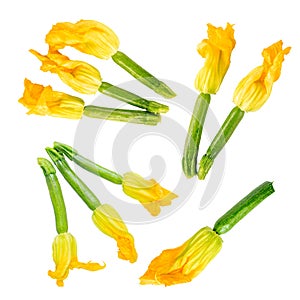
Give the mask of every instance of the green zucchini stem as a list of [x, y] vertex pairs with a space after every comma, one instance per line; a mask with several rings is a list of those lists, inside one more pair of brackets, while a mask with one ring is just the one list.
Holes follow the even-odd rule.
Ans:
[[245, 113], [245, 112], [238, 108], [239, 107], [234, 107], [229, 114], [216, 135], [210, 145], [205, 154], [202, 158], [200, 162], [198, 173], [198, 177], [200, 180], [204, 180], [206, 176], [213, 164], [213, 161], [224, 147], [228, 141], [242, 119]]
[[84, 107], [83, 114], [88, 117], [101, 119], [117, 121], [124, 122], [132, 122], [130, 123], [149, 125], [153, 126], [158, 124], [161, 120], [160, 114], [156, 114], [148, 112], [149, 111], [135, 110], [115, 109], [111, 108], [101, 107], [90, 105]]
[[198, 97], [195, 103], [192, 117], [191, 118], [187, 135], [186, 137], [184, 149], [182, 161], [182, 165], [183, 171], [187, 178], [191, 178], [197, 174], [197, 160], [199, 147], [203, 128], [204, 123], [211, 98], [209, 94], [201, 93]]
[[56, 175], [56, 171], [50, 161], [44, 158], [38, 158], [37, 161], [43, 171], [45, 177], [53, 208], [55, 217], [56, 229], [58, 234], [64, 233], [68, 231], [68, 223], [66, 209], [64, 201], [60, 184]]
[[84, 169], [94, 174], [103, 178], [116, 184], [122, 184], [123, 179], [121, 175], [115, 172], [105, 168], [82, 156], [82, 155], [78, 154], [78, 151], [70, 146], [62, 143], [56, 142], [54, 142], [54, 147], [57, 151], [61, 152], [65, 155], [72, 161]]
[[139, 81], [157, 93], [165, 98], [172, 98], [176, 96], [176, 93], [168, 86], [163, 82], [159, 80], [135, 62], [125, 54], [123, 52], [117, 51], [112, 57], [113, 61]]
[[86, 204], [89, 208], [93, 211], [102, 204], [100, 202], [92, 191], [88, 187], [75, 173], [70, 167], [66, 161], [62, 153], [58, 152], [57, 150], [53, 148], [48, 147], [45, 149], [49, 156], [52, 160], [60, 172], [66, 180], [74, 190]]
[[230, 230], [242, 219], [259, 204], [270, 195], [275, 192], [273, 187], [273, 183], [266, 181], [257, 187], [246, 196], [216, 221], [213, 230], [219, 234], [224, 234]]
[[146, 110], [153, 113], [164, 113], [168, 112], [169, 108], [167, 105], [162, 104], [155, 101], [151, 101], [143, 98], [135, 94], [106, 82], [102, 82], [98, 90], [102, 93], [108, 96], [112, 97], [129, 104]]

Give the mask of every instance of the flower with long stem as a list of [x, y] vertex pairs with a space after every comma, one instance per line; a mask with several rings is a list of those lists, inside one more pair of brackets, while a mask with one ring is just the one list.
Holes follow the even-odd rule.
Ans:
[[38, 158], [38, 163], [42, 169], [45, 177], [53, 208], [55, 217], [57, 235], [54, 240], [52, 245], [53, 253], [53, 259], [56, 266], [55, 271], [49, 271], [48, 274], [51, 278], [56, 279], [57, 286], [64, 286], [64, 281], [68, 275], [70, 270], [75, 268], [93, 271], [102, 269], [106, 266], [91, 262], [85, 263], [79, 262], [77, 256], [77, 243], [75, 237], [68, 232], [68, 225], [66, 209], [60, 185], [54, 168], [50, 161], [44, 158]]
[[93, 212], [92, 219], [99, 230], [116, 240], [119, 249], [118, 254], [119, 258], [130, 261], [132, 263], [137, 260], [137, 254], [135, 249], [133, 236], [129, 233], [127, 228], [121, 217], [113, 207], [107, 204], [101, 204], [97, 197], [79, 177], [75, 173], [70, 167], [62, 154], [53, 148], [47, 147], [46, 151], [62, 175], [78, 195]]
[[75, 60], [71, 60], [66, 56], [62, 54], [57, 50], [49, 49], [48, 55], [43, 55], [36, 51], [31, 49], [30, 52], [36, 56], [42, 63], [41, 70], [45, 72], [50, 71], [50, 72], [58, 75], [63, 82], [79, 93], [88, 94], [94, 94], [98, 91], [104, 94], [112, 97], [134, 106], [141, 108], [153, 113], [164, 113], [168, 111], [169, 107], [163, 104], [145, 99], [135, 94], [106, 82], [103, 82], [99, 71], [94, 67], [86, 62]]
[[218, 254], [222, 247], [223, 240], [220, 236], [230, 230], [243, 218], [260, 203], [275, 191], [271, 182], [265, 182], [256, 188], [230, 209], [230, 210], [217, 220], [213, 228], [205, 227], [201, 229], [189, 239], [179, 247], [165, 250], [149, 264], [148, 269], [140, 279], [141, 284], [171, 285], [189, 282], [203, 271], [209, 262]]
[[192, 117], [191, 118], [185, 143], [182, 161], [182, 167], [185, 175], [189, 178], [197, 174], [197, 160], [199, 147], [204, 123], [211, 98], [210, 94], [216, 94], [226, 74], [230, 64], [231, 53], [235, 46], [234, 32], [232, 24], [227, 24], [225, 29], [208, 24], [208, 39], [204, 39], [197, 47], [198, 53], [205, 59], [205, 63], [201, 70], [198, 73], [195, 80], [195, 87], [200, 93], [195, 103]]
[[272, 89], [273, 83], [279, 79], [281, 73], [281, 69], [284, 58], [290, 51], [291, 47], [282, 48], [283, 44], [281, 40], [264, 49], [262, 53], [264, 60], [262, 65], [257, 67], [250, 72], [247, 76], [243, 78], [237, 86], [233, 96], [233, 101], [236, 106], [231, 111], [214, 138], [200, 162], [198, 173], [198, 179], [204, 180], [206, 176], [213, 164], [214, 160], [225, 145], [244, 116], [245, 112], [255, 111], [261, 108], [270, 96]]
[[54, 91], [51, 86], [45, 86], [33, 83], [29, 79], [24, 79], [24, 92], [22, 98], [19, 99], [19, 102], [29, 109], [28, 114], [34, 114], [42, 116], [48, 115], [49, 116], [73, 119], [81, 119], [83, 115], [87, 117], [124, 122], [128, 122], [147, 125], [156, 125], [160, 122], [161, 118], [160, 114], [149, 113], [148, 111], [136, 110], [118, 109], [88, 105], [86, 106], [82, 99], [62, 92]]
[[65, 155], [79, 166], [92, 173], [116, 184], [122, 184], [123, 190], [125, 194], [137, 200], [148, 210], [151, 215], [156, 216], [161, 212], [161, 206], [165, 206], [170, 205], [172, 200], [178, 196], [176, 194], [164, 188], [157, 182], [153, 179], [147, 180], [135, 173], [131, 172], [127, 172], [122, 176], [115, 172], [101, 166], [79, 154], [77, 150], [68, 145], [54, 141], [54, 148]]
[[62, 22], [55, 24], [46, 36], [46, 42], [51, 49], [57, 50], [62, 49], [67, 46], [70, 46], [84, 53], [96, 56], [101, 59], [107, 59], [112, 58], [114, 62], [125, 70], [134, 77], [160, 95], [166, 98], [172, 98], [177, 95], [163, 82], [159, 80], [143, 68], [122, 52], [118, 51], [119, 45], [119, 40], [116, 34], [107, 26], [102, 23], [92, 20], [81, 20], [75, 23], [67, 22]]

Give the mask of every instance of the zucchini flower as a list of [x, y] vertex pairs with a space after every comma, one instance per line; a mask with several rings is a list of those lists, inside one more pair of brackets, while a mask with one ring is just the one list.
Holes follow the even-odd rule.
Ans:
[[191, 178], [197, 174], [197, 164], [198, 152], [204, 124], [208, 108], [210, 104], [211, 98], [210, 94], [216, 94], [219, 89], [229, 67], [230, 63], [231, 54], [235, 46], [233, 25], [228, 23], [225, 29], [208, 24], [208, 39], [204, 39], [197, 47], [198, 52], [202, 57], [206, 59], [203, 67], [196, 76], [195, 83], [195, 87], [200, 93], [195, 103], [193, 113], [190, 122], [188, 132], [186, 137], [182, 161], [182, 168], [187, 178]]
[[246, 112], [253, 111], [260, 109], [270, 96], [272, 89], [273, 83], [279, 79], [281, 72], [282, 64], [284, 60], [284, 56], [290, 52], [291, 46], [284, 49], [282, 47], [283, 43], [281, 40], [267, 48], [263, 50], [262, 55], [264, 59], [263, 64], [259, 66], [254, 69], [245, 77], [241, 80], [236, 89], [233, 96], [233, 102], [242, 110]]
[[61, 233], [56, 236], [53, 242], [52, 248], [53, 250], [53, 259], [56, 265], [55, 271], [48, 271], [48, 274], [51, 278], [56, 279], [57, 286], [64, 286], [64, 280], [68, 277], [69, 271], [75, 268], [79, 269], [83, 269], [91, 271], [96, 271], [104, 268], [105, 265], [101, 266], [100, 264], [91, 262], [85, 263], [79, 262], [77, 256], [77, 244], [75, 238], [70, 233], [66, 232], [65, 233]]
[[160, 206], [166, 206], [170, 205], [172, 200], [178, 196], [166, 189], [159, 185], [154, 179], [148, 180], [145, 179], [139, 175], [135, 173], [131, 172], [124, 173], [122, 185], [124, 193], [133, 198], [139, 201], [149, 212], [152, 216], [156, 216], [161, 212]]
[[163, 284], [167, 286], [175, 284], [189, 282], [201, 272], [214, 257], [218, 254], [222, 247], [222, 240], [220, 236], [209, 227], [205, 227], [201, 229], [192, 237], [183, 244], [177, 248], [164, 250], [159, 256], [152, 260], [145, 274], [140, 279], [140, 284]]
[[92, 219], [94, 223], [103, 233], [116, 240], [119, 249], [118, 256], [121, 259], [127, 260], [132, 263], [137, 260], [137, 255], [134, 244], [134, 237], [129, 233], [125, 224], [116, 210], [109, 205], [101, 204], [97, 197], [89, 188], [75, 173], [69, 166], [62, 153], [53, 148], [46, 148], [46, 151], [62, 175], [78, 195], [93, 212]]
[[115, 209], [111, 206], [107, 204], [104, 204], [97, 207], [93, 212], [92, 219], [97, 228], [105, 234], [111, 237], [116, 240], [119, 249], [118, 256], [120, 259], [127, 260], [133, 263], [137, 260], [137, 254], [134, 245], [134, 240], [133, 236], [129, 233], [127, 228], [121, 217]]
[[171, 98], [177, 95], [166, 84], [159, 80], [136, 63], [125, 54], [119, 51], [119, 40], [116, 34], [107, 26], [99, 22], [91, 20], [81, 20], [76, 23], [64, 22], [55, 24], [46, 36], [46, 43], [49, 44], [50, 49], [58, 50], [62, 49], [66, 46], [70, 46], [84, 53], [92, 55], [102, 59], [107, 59], [112, 58], [114, 62], [128, 72], [135, 78], [159, 94], [166, 98]]
[[195, 82], [195, 86], [197, 90], [205, 94], [216, 94], [219, 89], [229, 67], [230, 63], [231, 54], [235, 46], [236, 42], [234, 38], [234, 32], [233, 25], [228, 23], [225, 29], [208, 24], [208, 39], [204, 39], [197, 47], [197, 51], [202, 57], [206, 59], [204, 66], [199, 72], [196, 77]]
[[84, 102], [82, 99], [62, 92], [54, 91], [51, 86], [45, 86], [33, 83], [29, 80], [25, 78], [24, 85], [25, 87], [23, 97], [18, 101], [30, 110], [26, 114], [34, 114], [43, 116], [47, 115], [49, 116], [73, 119], [81, 119], [83, 114], [87, 117], [124, 122], [128, 122], [147, 125], [157, 125], [161, 119], [160, 115], [144, 111], [121, 109], [115, 109], [90, 105], [84, 106]]
[[63, 281], [67, 278], [69, 271], [75, 268], [93, 271], [99, 270], [105, 268], [105, 263], [103, 266], [97, 263], [87, 262], [89, 263], [83, 263], [78, 261], [77, 252], [77, 244], [74, 236], [67, 232], [68, 230], [68, 224], [66, 210], [64, 201], [60, 185], [56, 175], [56, 172], [51, 162], [44, 158], [38, 158], [38, 163], [42, 169], [45, 177], [54, 211], [56, 224], [56, 229], [58, 234], [55, 238], [52, 245], [53, 253], [53, 259], [56, 266], [55, 271], [48, 271], [48, 274], [51, 278], [56, 279], [57, 286], [61, 286], [65, 285]]
[[158, 102], [145, 99], [137, 95], [106, 82], [102, 82], [101, 76], [99, 71], [87, 62], [70, 60], [67, 56], [63, 55], [58, 51], [50, 48], [50, 49], [47, 55], [43, 55], [34, 50], [29, 51], [36, 56], [42, 63], [41, 70], [46, 72], [49, 71], [58, 75], [62, 81], [74, 90], [83, 94], [94, 94], [98, 91], [104, 94], [129, 104], [146, 110], [156, 114], [168, 112], [169, 107]]
[[49, 116], [66, 118], [75, 119], [80, 119], [82, 115], [84, 107], [84, 101], [81, 99], [61, 92], [53, 91], [50, 85], [45, 87], [41, 85], [32, 83], [29, 79], [25, 79], [24, 84], [25, 87], [23, 97], [19, 99], [19, 102], [29, 109], [28, 114], [34, 114], [43, 116], [47, 115]]
[[76, 91], [85, 94], [95, 94], [100, 86], [102, 81], [101, 76], [98, 70], [89, 64], [82, 61], [78, 61], [70, 60], [67, 56], [63, 55], [58, 51], [54, 50], [50, 50], [47, 55], [42, 55], [36, 51], [31, 49], [30, 52], [36, 56], [42, 63], [41, 70], [45, 72], [49, 71], [58, 75], [62, 81]]
[[245, 197], [220, 218], [216, 222], [213, 229], [209, 227], [205, 227], [201, 229], [194, 235], [179, 247], [171, 249], [165, 250], [157, 257], [151, 261], [147, 270], [144, 275], [140, 277], [140, 284], [150, 284], [163, 285], [167, 286], [176, 284], [189, 282], [202, 272], [211, 260], [218, 254], [222, 247], [222, 240], [220, 235], [227, 232], [262, 201], [274, 192], [274, 190], [271, 182], [264, 182]]
[[262, 65], [252, 70], [238, 85], [233, 96], [233, 100], [236, 105], [231, 111], [222, 125], [200, 162], [200, 166], [198, 172], [198, 179], [204, 180], [212, 165], [214, 160], [225, 145], [244, 116], [245, 112], [255, 111], [261, 108], [270, 96], [272, 88], [274, 82], [278, 80], [280, 76], [282, 64], [284, 60], [284, 55], [287, 55], [292, 47], [282, 48], [282, 41], [278, 41], [262, 51], [262, 55], [264, 60]]
[[59, 142], [54, 142], [54, 149], [64, 154], [72, 161], [84, 169], [113, 183], [122, 185], [124, 193], [140, 202], [149, 212], [152, 216], [157, 216], [161, 211], [160, 207], [170, 205], [172, 200], [178, 196], [158, 184], [154, 179], [148, 180], [133, 172], [127, 172], [122, 176], [115, 172], [105, 168], [86, 158], [79, 154], [78, 151], [67, 145]]
[[112, 29], [102, 23], [91, 20], [81, 20], [76, 23], [64, 22], [55, 24], [46, 36], [46, 43], [52, 48], [56, 50], [62, 49], [66, 46], [70, 46], [84, 53], [92, 55], [102, 59], [109, 59], [116, 53], [119, 47], [119, 39]]

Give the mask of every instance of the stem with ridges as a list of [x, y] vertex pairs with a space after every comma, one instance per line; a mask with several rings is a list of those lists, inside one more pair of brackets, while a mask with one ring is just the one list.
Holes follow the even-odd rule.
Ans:
[[273, 183], [266, 181], [251, 192], [235, 205], [232, 208], [216, 221], [215, 225], [213, 230], [219, 234], [223, 234], [227, 232], [232, 229], [235, 224], [236, 224], [266, 198], [276, 191], [273, 189]]
[[234, 107], [229, 114], [211, 143], [205, 154], [202, 158], [200, 162], [200, 166], [198, 172], [198, 178], [201, 180], [205, 179], [206, 176], [210, 169], [213, 164], [214, 159], [216, 158], [219, 153], [223, 148], [233, 133], [242, 119], [245, 112], [238, 108], [239, 107]]
[[116, 184], [122, 184], [123, 179], [121, 175], [117, 173], [103, 167], [84, 157], [79, 154], [78, 154], [77, 150], [76, 150], [68, 145], [62, 143], [56, 142], [54, 142], [54, 149], [61, 152], [78, 165], [88, 171], [94, 174], [112, 182]]
[[98, 199], [95, 195], [87, 186], [74, 172], [70, 167], [62, 154], [53, 148], [48, 147], [47, 146], [46, 151], [58, 169], [66, 180], [71, 186], [74, 190], [86, 204], [90, 209], [94, 211], [97, 207], [101, 205], [100, 201]]
[[110, 108], [88, 105], [84, 107], [83, 114], [88, 117], [109, 120], [124, 122], [128, 122], [137, 124], [152, 125], [152, 126], [157, 125], [161, 121], [161, 117], [159, 114], [155, 114], [145, 111], [136, 110], [132, 110], [114, 109]]
[[45, 177], [53, 208], [55, 217], [56, 226], [56, 230], [58, 234], [64, 233], [68, 231], [68, 223], [66, 209], [62, 193], [60, 184], [56, 175], [56, 171], [50, 161], [44, 158], [37, 158], [38, 163], [42, 169]]
[[172, 98], [176, 96], [176, 93], [169, 87], [166, 84], [159, 80], [135, 62], [125, 54], [119, 51], [117, 51], [112, 57], [113, 61], [129, 73], [135, 78], [145, 85], [147, 86], [158, 94], [166, 98]]
[[195, 103], [192, 117], [191, 118], [189, 127], [185, 142], [184, 151], [182, 161], [182, 166], [184, 173], [188, 178], [192, 177], [197, 174], [197, 161], [199, 146], [201, 138], [204, 123], [211, 98], [209, 94], [205, 94], [201, 93], [198, 97]]
[[106, 82], [102, 82], [98, 90], [102, 93], [106, 95], [117, 99], [129, 104], [146, 110], [153, 113], [164, 113], [168, 112], [169, 108], [169, 107], [163, 104], [157, 103], [159, 102], [147, 100], [137, 95]]

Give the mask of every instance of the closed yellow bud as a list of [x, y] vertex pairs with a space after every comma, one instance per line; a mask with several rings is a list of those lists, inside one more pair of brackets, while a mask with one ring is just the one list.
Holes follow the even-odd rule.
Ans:
[[76, 23], [64, 22], [55, 24], [47, 35], [46, 37], [46, 41], [52, 49], [61, 49], [66, 46], [70, 46], [84, 53], [92, 55], [102, 59], [108, 59], [117, 52], [119, 45], [119, 40], [116, 34], [107, 26], [99, 22], [91, 20], [81, 20]]
[[84, 107], [84, 102], [82, 99], [60, 92], [55, 91], [49, 86], [44, 87], [43, 85], [35, 84], [29, 80], [25, 78], [24, 83], [25, 88], [24, 90], [23, 97], [19, 99], [19, 102], [29, 109], [28, 114], [34, 114], [43, 116], [47, 115], [57, 117], [67, 118], [74, 119], [81, 119]]
[[208, 24], [208, 39], [204, 39], [197, 47], [198, 52], [202, 57], [206, 59], [204, 66], [199, 72], [196, 77], [195, 82], [195, 88], [199, 91], [206, 94], [215, 94], [219, 89], [224, 77], [225, 76], [230, 64], [231, 53], [235, 46], [234, 32], [233, 25], [227, 24], [225, 29]]
[[76, 91], [85, 94], [95, 94], [102, 83], [100, 74], [98, 70], [86, 62], [74, 60], [70, 60], [67, 56], [63, 55], [57, 50], [50, 49], [47, 55], [42, 55], [33, 49], [29, 51], [36, 56], [42, 63], [41, 70], [46, 72], [49, 71], [58, 75], [62, 81]]
[[198, 275], [217, 254], [218, 254], [222, 247], [222, 240], [220, 236], [209, 227], [204, 227], [197, 232], [193, 237], [188, 240], [182, 245], [176, 248], [165, 250], [157, 257], [153, 259], [144, 275], [140, 277], [140, 284], [156, 284], [158, 285], [163, 284], [167, 286], [176, 284], [189, 282]]
[[284, 56], [290, 52], [291, 47], [289, 47], [282, 49], [283, 44], [281, 40], [267, 48], [263, 50], [262, 55], [264, 59], [263, 64], [259, 66], [254, 69], [245, 77], [241, 80], [236, 89], [233, 96], [233, 102], [242, 110], [246, 112], [253, 111], [260, 109], [270, 96], [272, 89], [273, 84], [280, 77], [282, 64], [284, 60]]

